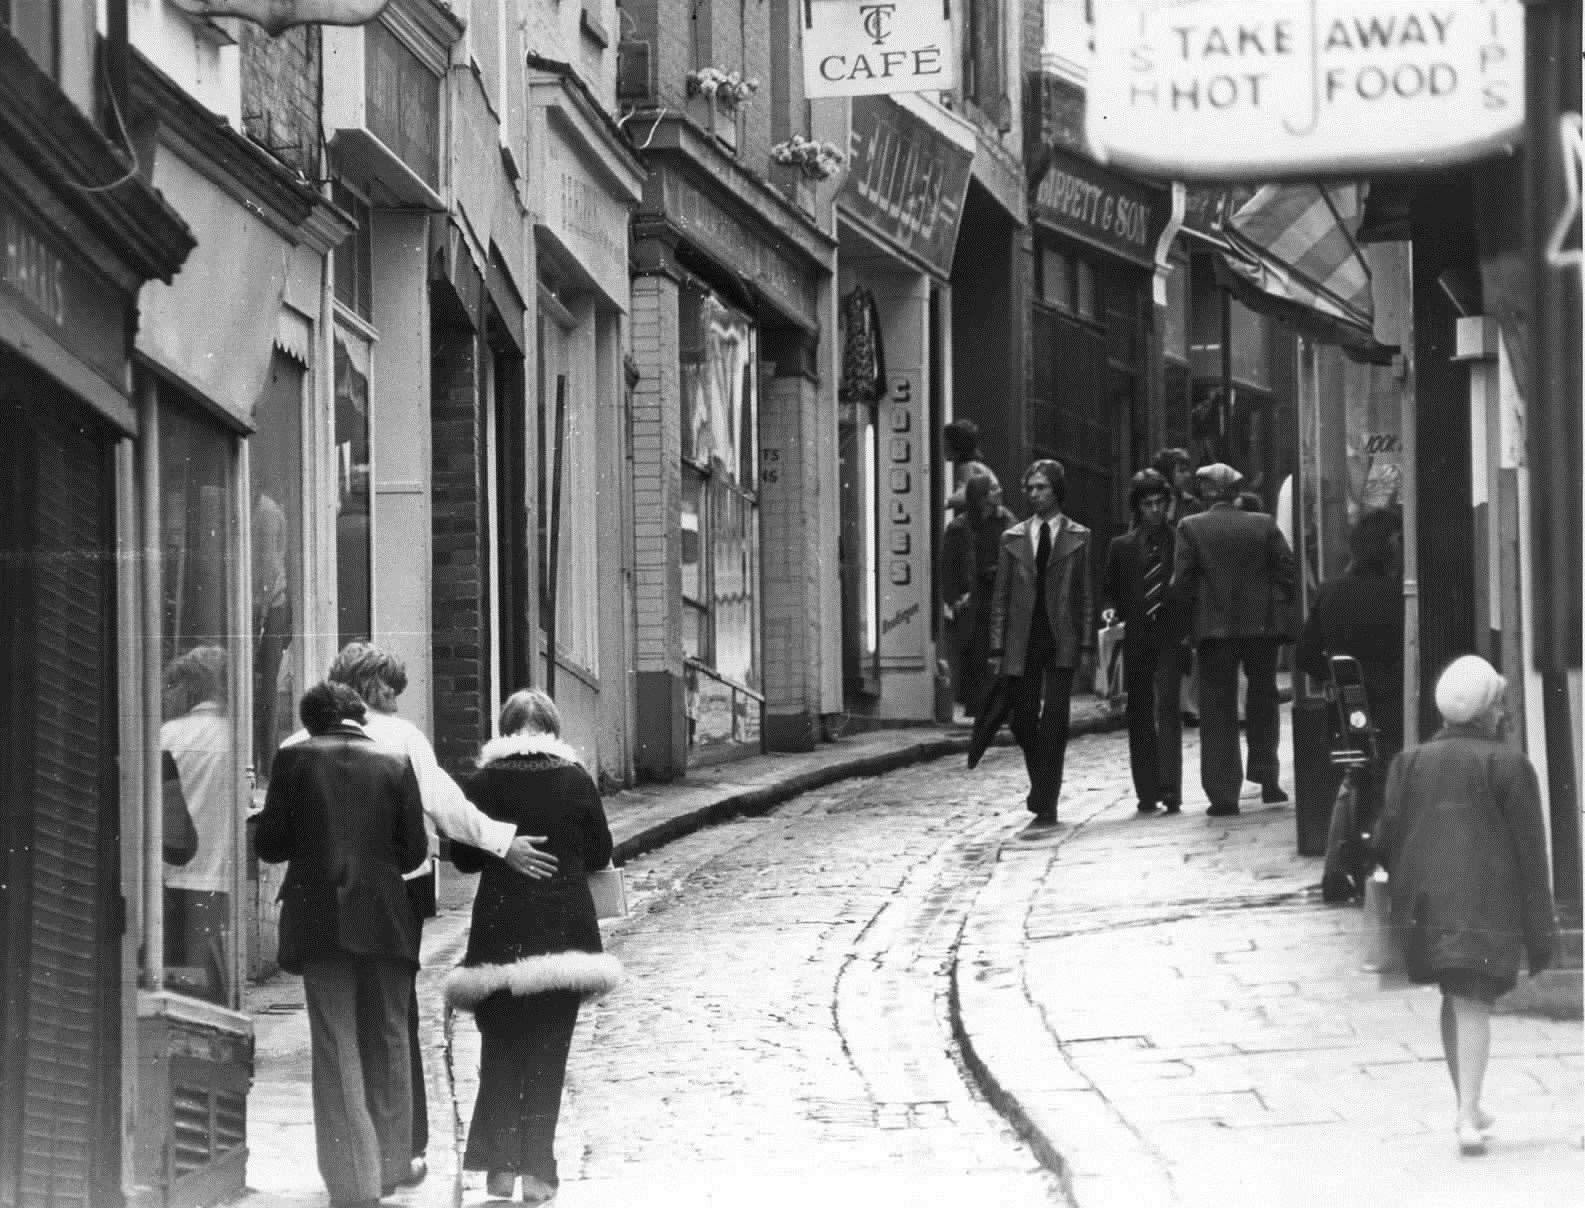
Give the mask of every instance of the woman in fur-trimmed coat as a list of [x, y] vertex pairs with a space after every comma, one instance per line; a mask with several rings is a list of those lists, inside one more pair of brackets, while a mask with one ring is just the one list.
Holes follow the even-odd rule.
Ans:
[[516, 823], [519, 835], [547, 836], [541, 846], [560, 860], [553, 878], [534, 880], [515, 874], [503, 861], [468, 845], [452, 844], [452, 860], [460, 872], [483, 871], [474, 901], [470, 937], [462, 965], [448, 974], [444, 992], [449, 1006], [473, 1011], [481, 1036], [481, 1073], [464, 1161], [464, 1169], [488, 1171], [487, 1188], [492, 1196], [511, 1197], [519, 1175], [525, 1203], [541, 1203], [553, 1197], [558, 1183], [553, 1147], [567, 1060], [580, 1002], [612, 988], [622, 976], [618, 960], [604, 952], [586, 873], [607, 866], [614, 847], [597, 788], [571, 747], [560, 739], [560, 717], [551, 698], [535, 689], [515, 693], [502, 709], [499, 737], [484, 745], [480, 770], [466, 785], [467, 795], [490, 817]]

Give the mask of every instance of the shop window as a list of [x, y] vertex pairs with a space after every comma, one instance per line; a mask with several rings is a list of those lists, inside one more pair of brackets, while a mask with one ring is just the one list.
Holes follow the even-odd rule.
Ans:
[[1050, 247], [1042, 247], [1040, 262], [1040, 299], [1047, 304], [1069, 312], [1073, 305], [1073, 261], [1069, 255]]
[[707, 291], [688, 289], [679, 294], [684, 496], [692, 482], [697, 493], [690, 513], [685, 503], [685, 521], [697, 529], [698, 569], [687, 571], [694, 594], [685, 593], [685, 610], [695, 612], [698, 632], [694, 657], [734, 684], [758, 691], [758, 516], [756, 491], [758, 410], [755, 331], [750, 322]]
[[252, 558], [251, 601], [254, 685], [253, 765], [256, 775], [255, 789], [261, 803], [274, 752], [295, 726], [295, 703], [302, 690], [298, 668], [303, 653], [300, 632], [303, 594], [300, 537], [303, 527], [302, 419], [303, 367], [278, 351], [272, 361], [269, 378], [256, 410], [257, 428], [250, 442], [250, 522]]
[[164, 981], [168, 989], [225, 1005], [236, 1005], [235, 900], [241, 772], [236, 743], [233, 659], [237, 646], [231, 623], [236, 532], [232, 467], [234, 438], [209, 423], [177, 407], [162, 405], [159, 418], [159, 491], [162, 599], [160, 650], [162, 661], [161, 796], [164, 838]]
[[371, 506], [369, 340], [338, 324], [335, 335], [334, 394], [334, 443], [337, 492], [336, 541], [338, 637], [341, 644], [370, 638], [372, 631], [370, 516]]
[[1230, 314], [1232, 361], [1232, 375], [1235, 381], [1265, 390], [1271, 387], [1269, 345], [1270, 341], [1269, 320], [1233, 298], [1230, 302]]
[[1075, 258], [1074, 287], [1074, 309], [1079, 317], [1093, 321], [1097, 320], [1099, 316], [1095, 271], [1091, 263], [1081, 258]]
[[1188, 308], [1189, 271], [1185, 261], [1175, 259], [1171, 262], [1166, 283], [1167, 302], [1163, 324], [1163, 356], [1169, 360], [1186, 365], [1189, 359]]
[[595, 674], [598, 670], [598, 582], [596, 510], [597, 452], [596, 419], [590, 366], [594, 363], [592, 305], [585, 298], [578, 305], [587, 311], [583, 321], [544, 290], [537, 330], [539, 371], [537, 407], [539, 506], [538, 548], [542, 629], [554, 624], [556, 657]]
[[366, 322], [372, 318], [372, 262], [373, 256], [372, 209], [365, 200], [338, 180], [333, 185], [334, 203], [356, 221], [356, 229], [333, 253], [336, 301]]

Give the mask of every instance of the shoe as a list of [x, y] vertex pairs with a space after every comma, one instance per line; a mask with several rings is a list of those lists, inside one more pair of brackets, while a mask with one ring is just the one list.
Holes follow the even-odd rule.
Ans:
[[517, 1176], [514, 1172], [506, 1171], [489, 1171], [486, 1178], [486, 1192], [488, 1196], [498, 1199], [511, 1199], [517, 1183]]
[[1239, 800], [1253, 799], [1261, 796], [1264, 790], [1258, 782], [1245, 780], [1243, 783], [1239, 793]]
[[416, 1156], [411, 1159], [409, 1173], [398, 1181], [398, 1185], [404, 1187], [417, 1185], [423, 1182], [427, 1176], [428, 1170], [426, 1159], [422, 1156]]
[[522, 1178], [522, 1186], [521, 1197], [523, 1203], [533, 1205], [541, 1205], [549, 1203], [555, 1197], [557, 1188], [546, 1183], [534, 1176], [525, 1174]]
[[1240, 814], [1240, 806], [1236, 803], [1215, 803], [1208, 808], [1207, 815], [1214, 817], [1236, 816]]
[[1157, 808], [1155, 803], [1142, 801], [1137, 804], [1136, 809], [1137, 813], [1142, 816], [1149, 816], [1154, 814]]
[[1261, 799], [1264, 804], [1276, 804], [1287, 803], [1290, 799], [1288, 793], [1276, 784], [1269, 784], [1262, 787]]
[[1487, 1149], [1486, 1137], [1475, 1124], [1460, 1123], [1455, 1130], [1460, 1154], [1466, 1156], [1479, 1156], [1485, 1154]]

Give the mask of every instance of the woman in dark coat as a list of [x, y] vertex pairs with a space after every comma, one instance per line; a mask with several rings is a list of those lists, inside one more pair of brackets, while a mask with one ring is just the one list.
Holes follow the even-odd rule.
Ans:
[[546, 847], [560, 862], [553, 878], [533, 880], [514, 874], [503, 861], [468, 845], [452, 844], [452, 859], [459, 871], [484, 873], [474, 900], [469, 944], [461, 966], [448, 975], [444, 992], [449, 1006], [473, 1010], [481, 1036], [481, 1072], [463, 1168], [486, 1171], [489, 1195], [509, 1198], [520, 1175], [524, 1203], [545, 1203], [558, 1187], [554, 1143], [568, 1054], [581, 1000], [610, 990], [622, 977], [617, 959], [604, 953], [586, 874], [609, 864], [613, 845], [598, 790], [571, 747], [560, 739], [561, 718], [552, 700], [537, 689], [515, 693], [501, 710], [501, 736], [484, 745], [480, 770], [466, 786], [467, 795], [490, 817], [516, 823], [520, 835], [547, 835]]
[[1463, 1154], [1482, 1154], [1492, 1121], [1479, 1104], [1490, 1045], [1490, 1015], [1496, 999], [1514, 987], [1523, 950], [1532, 976], [1546, 968], [1552, 955], [1554, 921], [1543, 816], [1537, 775], [1524, 753], [1503, 743], [1505, 680], [1484, 660], [1470, 654], [1455, 660], [1439, 678], [1434, 697], [1446, 725], [1427, 742], [1400, 753], [1389, 770], [1385, 803], [1378, 831], [1378, 856], [1389, 873], [1393, 924], [1405, 938], [1408, 973], [1415, 982], [1439, 984], [1442, 991], [1441, 1037], [1458, 1100], [1457, 1141]]

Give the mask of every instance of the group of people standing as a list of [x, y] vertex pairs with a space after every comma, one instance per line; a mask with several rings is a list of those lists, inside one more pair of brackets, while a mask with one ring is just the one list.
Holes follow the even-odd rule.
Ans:
[[[1212, 816], [1236, 815], [1246, 777], [1269, 804], [1288, 800], [1280, 783], [1277, 651], [1294, 636], [1294, 558], [1277, 524], [1241, 488], [1242, 475], [1220, 462], [1193, 472], [1187, 451], [1166, 448], [1130, 482], [1131, 528], [1108, 545], [1101, 585], [1105, 619], [1124, 622], [1123, 658], [1131, 768], [1140, 814], [1181, 813], [1182, 681], [1197, 667], [1203, 786]], [[957, 663], [957, 697], [973, 716], [1005, 708], [1031, 780], [1027, 803], [1036, 827], [1056, 825], [1074, 673], [1096, 646], [1090, 530], [1064, 514], [1065, 474], [1060, 462], [1043, 458], [1026, 469], [1021, 483], [1031, 516], [1018, 523], [1001, 503], [1000, 486], [991, 470], [974, 460], [965, 465], [960, 514], [948, 524], [942, 545], [942, 585]], [[1240, 674], [1246, 682], [1247, 758], [1239, 754]]]
[[603, 950], [586, 874], [609, 863], [613, 843], [596, 786], [571, 747], [560, 739], [560, 718], [552, 699], [537, 690], [518, 691], [504, 704], [497, 737], [480, 752], [480, 772], [461, 787], [441, 768], [423, 732], [394, 713], [407, 678], [400, 659], [367, 643], [351, 643], [301, 701], [302, 729], [276, 751], [255, 841], [260, 860], [288, 863], [280, 895], [279, 964], [302, 976], [311, 1036], [311, 1079], [318, 1165], [334, 1208], [373, 1208], [382, 1196], [426, 1177], [427, 1113], [416, 988], [423, 919], [434, 912], [434, 865], [440, 832], [451, 840], [451, 859], [460, 872], [482, 872], [464, 962], [446, 981], [448, 1003], [474, 1012], [482, 1037], [480, 1086], [463, 1167], [486, 1172], [489, 1195], [509, 1199], [519, 1187], [524, 1203], [546, 1203], [558, 1189], [554, 1145], [564, 1074], [580, 1002], [617, 984], [621, 966]]

